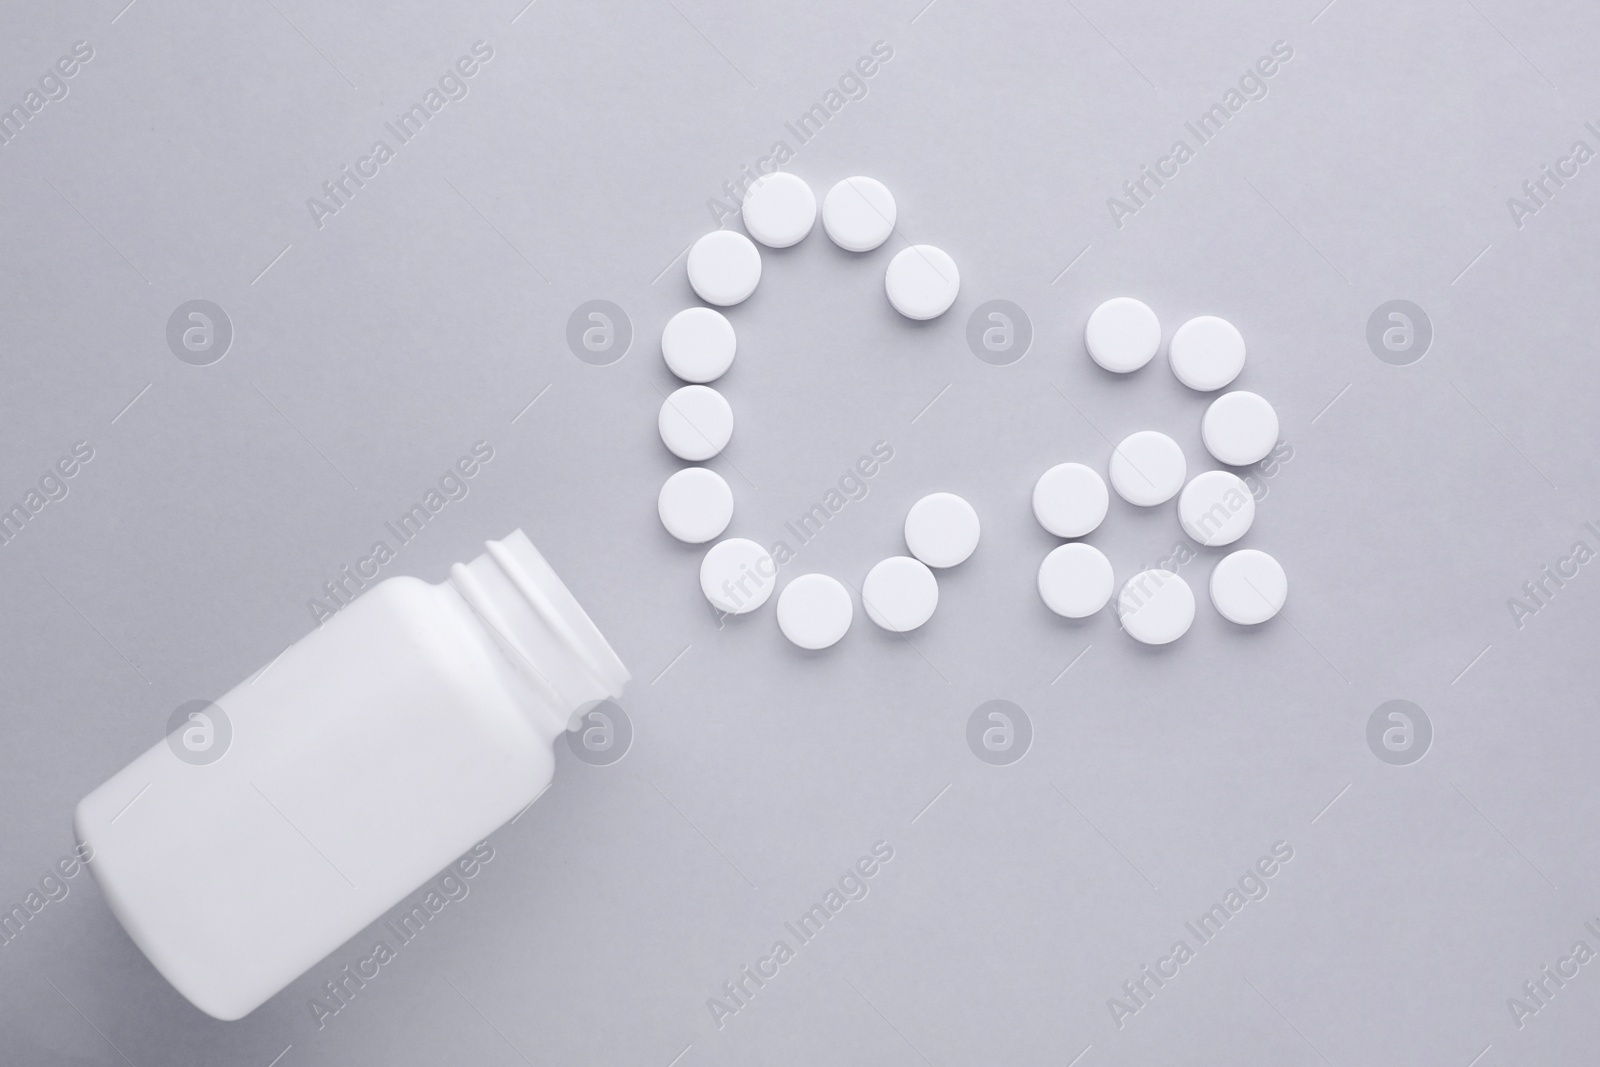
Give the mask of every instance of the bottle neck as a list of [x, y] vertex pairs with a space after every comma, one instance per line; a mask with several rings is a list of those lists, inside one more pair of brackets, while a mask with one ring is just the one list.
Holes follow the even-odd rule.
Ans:
[[454, 564], [448, 580], [534, 693], [543, 713], [563, 730], [575, 726], [584, 710], [602, 700], [619, 698], [630, 674], [565, 585], [520, 528], [501, 540], [485, 542], [486, 552], [465, 564]]

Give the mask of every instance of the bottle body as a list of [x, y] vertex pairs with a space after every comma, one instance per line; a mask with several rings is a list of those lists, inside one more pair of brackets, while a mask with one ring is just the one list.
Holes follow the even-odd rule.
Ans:
[[[288, 650], [269, 668], [216, 701], [232, 730], [222, 758], [200, 766], [181, 761], [165, 741], [151, 748], [79, 803], [74, 829], [95, 851], [94, 871], [115, 914], [156, 967], [193, 1003], [216, 1018], [235, 1019], [247, 1014], [533, 801], [551, 783], [554, 741], [586, 703], [619, 693], [627, 674], [563, 587], [534, 589], [549, 617], [484, 579], [519, 566], [522, 545], [554, 577], [520, 531], [497, 546], [508, 559], [454, 568], [451, 581], [436, 586], [406, 576], [384, 580]], [[540, 583], [529, 566], [519, 578]]]

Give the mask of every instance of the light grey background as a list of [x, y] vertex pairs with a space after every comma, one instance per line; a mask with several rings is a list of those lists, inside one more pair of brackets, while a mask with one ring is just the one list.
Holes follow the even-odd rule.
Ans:
[[[459, 901], [319, 1031], [306, 1002], [371, 940], [361, 936], [243, 1022], [217, 1023], [190, 1007], [143, 961], [85, 874], [0, 951], [0, 1048], [18, 1064], [424, 1064], [1195, 1063], [1490, 1065], [1588, 1061], [1600, 1040], [1600, 964], [1590, 964], [1519, 1030], [1505, 1002], [1580, 939], [1599, 906], [1594, 639], [1600, 568], [1586, 567], [1519, 630], [1506, 603], [1598, 520], [1595, 163], [1518, 228], [1505, 202], [1600, 119], [1591, 5], [1478, 0], [1138, 3], [716, 5], [702, 0], [362, 5], [98, 0], [61, 9], [9, 4], [0, 38], [0, 103], [10, 107], [79, 39], [96, 55], [1, 153], [0, 502], [8, 507], [80, 439], [96, 456], [11, 544], [1, 547], [0, 899], [17, 902], [71, 846], [71, 805], [160, 735], [174, 706], [219, 695], [310, 629], [307, 601], [480, 439], [495, 457], [387, 571], [434, 579], [520, 524], [555, 565], [632, 669], [633, 751], [607, 768], [559, 752], [555, 787], [491, 840], [496, 854]], [[720, 469], [737, 496], [733, 532], [773, 542], [880, 439], [895, 456], [784, 573], [823, 570], [858, 584], [873, 561], [898, 551], [905, 508], [936, 488], [966, 495], [985, 523], [977, 555], [942, 580], [938, 614], [908, 641], [858, 623], [832, 652], [808, 656], [785, 644], [768, 609], [718, 628], [694, 578], [699, 551], [671, 541], [654, 518], [656, 488], [677, 465], [656, 438], [662, 324], [691, 300], [679, 255], [714, 223], [706, 201], [782, 139], [817, 194], [851, 173], [878, 176], [898, 197], [901, 232], [877, 253], [851, 257], [820, 236], [765, 257], [761, 288], [733, 313], [741, 354], [722, 385], [739, 423]], [[1169, 332], [1193, 313], [1231, 318], [1251, 345], [1241, 385], [1271, 399], [1291, 448], [1244, 544], [1273, 552], [1291, 576], [1286, 614], [1249, 633], [1221, 621], [1203, 596], [1213, 551], [1183, 568], [1201, 601], [1192, 632], [1165, 650], [1135, 646], [1107, 613], [1076, 624], [1049, 615], [1032, 586], [1048, 539], [1027, 507], [1033, 479], [1056, 461], [1106, 462], [1112, 440], [1142, 427], [1173, 432], [1198, 470], [1204, 401], [1157, 363], [1119, 380], [1088, 363], [1080, 332], [1095, 303], [1128, 292], [1151, 303]], [[319, 230], [305, 204], [480, 39], [495, 55], [452, 103]], [[896, 852], [856, 901], [719, 1030], [706, 1005], [880, 839]], [[1120, 1030], [1106, 1005], [1279, 840], [1295, 858]], [[1278, 42], [1294, 58], [1120, 230], [1105, 204]], [[940, 321], [907, 323], [883, 299], [884, 265], [907, 240], [939, 244], [962, 268], [961, 299]], [[1172, 506], [1141, 513], [1117, 502], [1094, 542], [1124, 578], [1180, 540]], [[994, 297], [1027, 309], [1036, 339], [1020, 363], [989, 367], [965, 347], [967, 313]], [[568, 314], [597, 297], [627, 309], [636, 341], [619, 363], [593, 368], [566, 350]], [[1420, 363], [1389, 367], [1366, 347], [1367, 315], [1394, 297], [1425, 308], [1436, 338]], [[1367, 716], [1395, 697], [1424, 707], [1436, 736], [1420, 763], [1389, 767], [1366, 748]], [[197, 297], [225, 308], [236, 333], [225, 359], [194, 368], [166, 349], [168, 314]], [[1032, 751], [1007, 768], [981, 763], [964, 740], [973, 708], [1003, 697], [1031, 716]], [[880, 40], [894, 55], [808, 145], [786, 129]]]

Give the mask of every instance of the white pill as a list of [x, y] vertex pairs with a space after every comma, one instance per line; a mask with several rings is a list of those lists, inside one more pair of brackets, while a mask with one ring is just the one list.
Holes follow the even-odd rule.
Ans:
[[1041, 526], [1056, 537], [1073, 538], [1084, 536], [1098, 527], [1107, 513], [1109, 496], [1105, 482], [1096, 471], [1080, 463], [1070, 462], [1054, 466], [1041, 475], [1033, 489], [1032, 502], [1034, 513]]
[[1106, 370], [1118, 373], [1129, 373], [1146, 365], [1159, 349], [1161, 331], [1158, 318], [1149, 306], [1134, 298], [1117, 297], [1100, 304], [1089, 317], [1085, 331], [1086, 347], [1093, 361]]
[[802, 649], [815, 650], [830, 647], [843, 637], [851, 624], [853, 613], [852, 597], [842, 583], [829, 576], [814, 573], [801, 576], [786, 585], [779, 597], [776, 608], [778, 624], [785, 637]]
[[731, 520], [734, 504], [732, 492], [726, 481], [718, 473], [702, 467], [690, 467], [674, 473], [663, 485], [658, 496], [658, 511], [662, 524], [672, 536], [683, 542], [697, 544], [712, 540], [723, 533]]
[[952, 258], [939, 248], [929, 245], [913, 245], [897, 254], [890, 262], [886, 275], [886, 291], [891, 304], [903, 315], [916, 321], [937, 318], [951, 307], [959, 293], [959, 273]]
[[1187, 471], [1185, 459], [1181, 449], [1173, 439], [1162, 433], [1147, 430], [1133, 433], [1116, 446], [1109, 467], [1110, 480], [1117, 493], [1130, 503], [1141, 506], [1155, 506], [1170, 500], [1182, 488]]
[[1243, 368], [1246, 356], [1245, 342], [1239, 331], [1229, 321], [1213, 316], [1200, 316], [1189, 320], [1176, 330], [1169, 343], [1169, 358], [1173, 371], [1182, 383], [1198, 391], [1210, 391], [1222, 388], [1232, 382]]
[[852, 252], [865, 252], [879, 247], [892, 233], [897, 217], [897, 209], [893, 196], [881, 182], [868, 177], [857, 176], [844, 179], [833, 186], [824, 199], [822, 213], [824, 228], [830, 238], [840, 247]]
[[904, 534], [907, 546], [914, 557], [931, 567], [945, 568], [955, 566], [965, 561], [976, 548], [980, 537], [980, 523], [976, 512], [966, 500], [954, 494], [941, 492], [924, 496], [912, 506], [905, 521]]
[[1170, 643], [1185, 634], [1193, 621], [1195, 606], [1192, 590], [1182, 578], [1171, 572], [1159, 569], [1151, 569], [1139, 573], [1125, 583], [1118, 597], [1117, 607], [1119, 619], [1124, 630], [1138, 641], [1153, 645]]
[[870, 570], [862, 586], [862, 601], [869, 618], [880, 627], [895, 632], [905, 632], [918, 628], [930, 619], [938, 602], [938, 584], [933, 572], [923, 563], [910, 557], [896, 556], [881, 561]]
[[1278, 441], [1279, 421], [1271, 404], [1256, 393], [1241, 390], [1227, 393], [1212, 402], [1202, 419], [1202, 437], [1208, 451], [1220, 462], [1234, 466], [1245, 466], [1256, 463], [1267, 456]]
[[1252, 625], [1269, 620], [1279, 612], [1285, 603], [1287, 592], [1287, 580], [1283, 568], [1271, 555], [1254, 549], [1241, 549], [1223, 558], [1213, 570], [1210, 581], [1210, 595], [1216, 609], [1225, 618], [1237, 624]]
[[777, 567], [770, 554], [756, 542], [742, 538], [729, 538], [714, 545], [703, 558], [700, 570], [700, 582], [703, 593], [714, 607], [729, 614], [743, 614], [754, 610], [766, 602], [774, 589]]
[[1108, 603], [1114, 588], [1114, 576], [1112, 566], [1104, 554], [1092, 546], [1082, 543], [1069, 543], [1058, 547], [1049, 553], [1040, 565], [1037, 582], [1040, 595], [1049, 609], [1059, 615], [1070, 618], [1083, 618], [1098, 612]]
[[695, 307], [681, 310], [670, 319], [663, 331], [661, 345], [664, 359], [671, 372], [682, 380], [695, 383], [711, 382], [722, 376], [730, 366], [736, 354], [736, 337], [732, 324], [721, 313], [709, 308]]
[[689, 281], [696, 294], [709, 303], [724, 306], [735, 305], [747, 299], [757, 286], [761, 275], [760, 252], [747, 236], [731, 230], [716, 230], [696, 240], [689, 253], [687, 263]]
[[1255, 500], [1248, 486], [1237, 476], [1228, 471], [1212, 470], [1198, 475], [1184, 487], [1178, 505], [1180, 523], [1189, 536], [1203, 545], [1213, 547], [1231, 544], [1248, 532], [1255, 515]]
[[759, 242], [773, 248], [784, 248], [796, 244], [809, 234], [814, 224], [817, 212], [816, 198], [807, 183], [793, 174], [774, 172], [760, 177], [747, 190], [742, 203], [742, 217], [746, 230]]
[[720, 453], [730, 440], [733, 427], [733, 413], [726, 399], [716, 390], [704, 385], [689, 385], [677, 389], [664, 400], [658, 418], [659, 433], [667, 448], [677, 457], [693, 462], [699, 462], [713, 457]]

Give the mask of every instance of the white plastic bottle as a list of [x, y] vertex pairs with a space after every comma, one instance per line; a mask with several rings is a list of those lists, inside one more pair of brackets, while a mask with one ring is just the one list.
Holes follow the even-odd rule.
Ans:
[[221, 758], [199, 766], [179, 758], [167, 742], [158, 743], [83, 799], [75, 811], [75, 834], [95, 853], [92, 868], [115, 915], [158, 970], [191, 1002], [213, 1017], [230, 1021], [248, 1014], [538, 797], [553, 778], [553, 743], [597, 701], [619, 696], [629, 674], [587, 615], [520, 529], [435, 585], [408, 576], [385, 579], [289, 649], [264, 672], [217, 700], [233, 736]]

